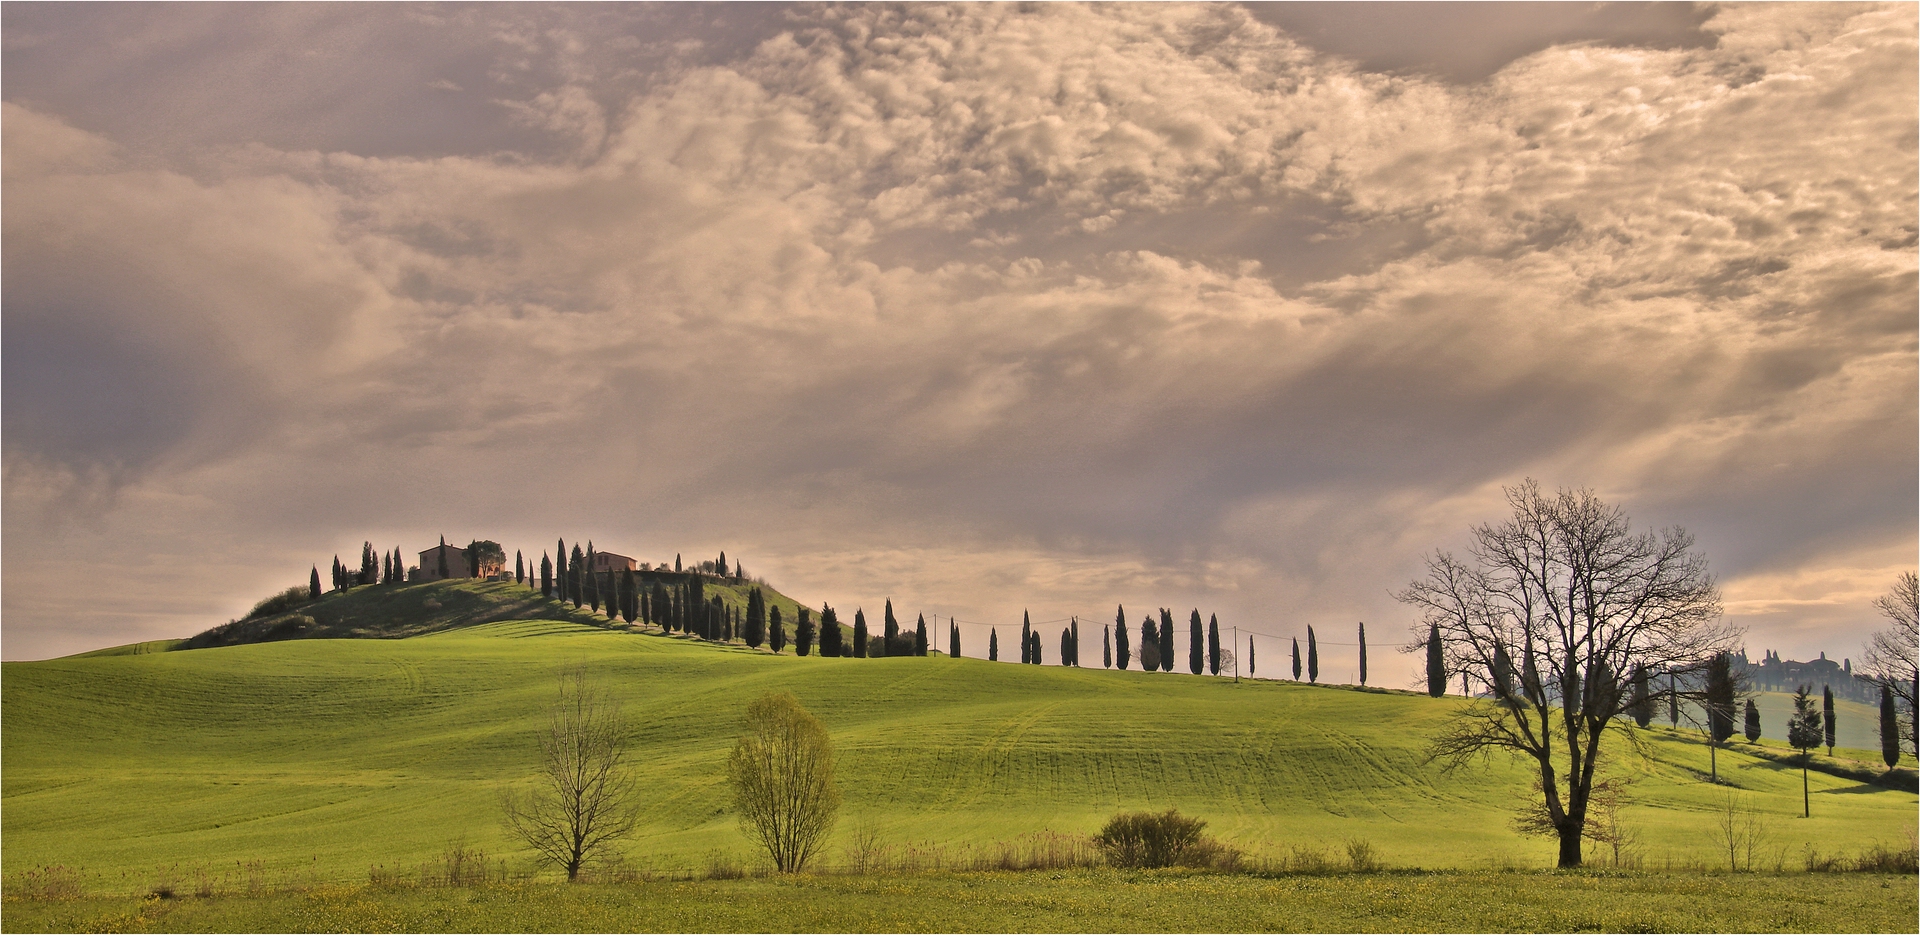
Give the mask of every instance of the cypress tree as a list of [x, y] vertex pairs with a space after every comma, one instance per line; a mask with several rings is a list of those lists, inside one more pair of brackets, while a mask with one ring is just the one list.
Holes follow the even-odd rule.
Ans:
[[1745, 701], [1744, 716], [1744, 735], [1749, 742], [1757, 742], [1761, 736], [1761, 725], [1759, 713], [1753, 700], [1750, 698]]
[[1128, 625], [1124, 615], [1124, 609], [1123, 605], [1117, 605], [1117, 610], [1113, 636], [1115, 647], [1116, 660], [1120, 670], [1126, 670], [1129, 665], [1131, 654], [1131, 648], [1129, 644]]
[[1160, 656], [1160, 671], [1171, 672], [1175, 661], [1174, 651], [1173, 624], [1170, 609], [1161, 608], [1160, 612], [1161, 618], [1158, 639], [1158, 648]]
[[585, 565], [585, 572], [583, 576], [583, 590], [586, 601], [590, 609], [596, 613], [600, 611], [601, 603], [601, 596], [599, 584], [599, 575], [593, 568], [589, 552], [589, 558]]
[[814, 645], [816, 637], [816, 628], [811, 616], [810, 609], [800, 605], [797, 609], [797, 616], [795, 640], [795, 649], [797, 657], [805, 657], [809, 655]]
[[950, 658], [960, 658], [962, 654], [961, 649], [959, 632], [957, 628], [957, 621], [950, 616], [949, 654]]
[[1308, 631], [1307, 670], [1310, 683], [1317, 683], [1317, 676], [1319, 671], [1316, 634], [1313, 628], [1309, 626]]
[[516, 584], [525, 584], [525, 565], [522, 554], [519, 550], [516, 550], [515, 563], [515, 580]]
[[652, 622], [661, 627], [662, 631], [668, 631], [671, 620], [672, 599], [664, 582], [655, 579], [652, 590], [653, 596], [650, 608], [653, 618]]
[[[1367, 665], [1367, 649], [1364, 622], [1359, 622], [1358, 627], [1358, 647], [1359, 681], [1362, 686], [1366, 685], [1368, 676]], [[1497, 654], [1503, 654], [1503, 650], [1497, 649]]]
[[1879, 728], [1883, 759], [1890, 770], [1898, 764], [1901, 751], [1901, 737], [1896, 705], [1890, 684], [1882, 680], [1879, 710]]
[[1144, 617], [1140, 626], [1140, 641], [1139, 658], [1142, 671], [1149, 672], [1158, 671], [1160, 667], [1159, 640], [1158, 631], [1152, 617]]
[[1297, 682], [1301, 679], [1302, 671], [1302, 659], [1297, 638], [1292, 638], [1292, 679]]
[[1217, 615], [1210, 614], [1208, 625], [1208, 667], [1211, 674], [1217, 676], [1220, 671], [1220, 658], [1221, 660], [1219, 629], [1217, 621]]
[[[857, 608], [856, 613], [853, 638], [853, 655], [857, 658], [863, 658], [869, 656], [869, 639], [868, 628], [862, 609]], [[884, 648], [880, 654], [884, 656]]]
[[1248, 653], [1247, 657], [1248, 663], [1248, 674], [1250, 678], [1256, 674], [1253, 637], [1249, 634], [1248, 641]]
[[380, 584], [387, 584], [391, 582], [391, 557], [382, 553], [376, 561], [378, 562], [378, 580]]
[[998, 655], [997, 628], [990, 629], [989, 661], [997, 661]]
[[1833, 756], [1833, 750], [1836, 744], [1836, 715], [1833, 697], [1830, 685], [1823, 685], [1822, 716], [1823, 720], [1825, 745], [1828, 749], [1829, 756]]
[[768, 628], [769, 644], [773, 653], [778, 654], [786, 644], [786, 639], [782, 611], [777, 603], [769, 607], [768, 618]]
[[576, 543], [570, 555], [568, 580], [569, 598], [576, 609], [584, 602], [585, 575], [585, 557], [580, 545]]
[[1103, 627], [1103, 668], [1113, 668], [1113, 632], [1112, 628]]
[[722, 550], [719, 555], [716, 565], [716, 570], [718, 577], [724, 578], [728, 577], [728, 564], [725, 552]]
[[1080, 663], [1078, 652], [1080, 641], [1079, 630], [1077, 616], [1073, 616], [1070, 623], [1072, 658], [1070, 664], [1075, 667], [1079, 667]]
[[1202, 621], [1196, 607], [1191, 613], [1190, 620], [1189, 659], [1189, 667], [1192, 674], [1201, 674], [1205, 669], [1205, 640]]
[[1650, 692], [1649, 675], [1644, 665], [1636, 665], [1633, 681], [1633, 698], [1630, 708], [1630, 713], [1638, 727], [1645, 728], [1649, 726], [1653, 713], [1653, 704]]
[[749, 590], [745, 627], [745, 640], [750, 647], [757, 648], [765, 641], [767, 626], [767, 611], [762, 591], [756, 587]]
[[553, 594], [553, 565], [550, 557], [543, 552], [540, 569], [540, 585], [543, 596], [551, 598]]
[[630, 626], [641, 617], [640, 608], [641, 603], [639, 582], [634, 571], [630, 568], [622, 571], [622, 586], [623, 602], [622, 617]]
[[883, 631], [885, 640], [885, 648], [889, 648], [893, 645], [893, 641], [899, 636], [899, 627], [889, 598], [885, 602]]
[[925, 620], [923, 614], [917, 617], [915, 636], [915, 655], [923, 657], [928, 655], [929, 643]]
[[1441, 697], [1445, 694], [1446, 680], [1445, 662], [1442, 645], [1436, 622], [1430, 626], [1426, 649], [1428, 694], [1432, 697]]
[[674, 568], [676, 574], [682, 573], [682, 565], [680, 553], [676, 553]]
[[1030, 663], [1036, 665], [1043, 665], [1042, 643], [1037, 631], [1030, 634]]
[[377, 579], [378, 569], [378, 562], [370, 542], [363, 542], [363, 546], [361, 558], [361, 566], [358, 576], [357, 583], [364, 585], [373, 585]]
[[[1733, 735], [1735, 692], [1731, 672], [1731, 661], [1728, 653], [1719, 652], [1708, 660], [1705, 703], [1710, 741], [1710, 780], [1717, 783], [1717, 747]], [[1604, 678], [1595, 678], [1600, 684], [1604, 684]]]
[[450, 570], [448, 566], [446, 555], [446, 544], [443, 534], [440, 538], [440, 543], [436, 555], [437, 573], [439, 578], [444, 579], [450, 577]]
[[[1496, 642], [1491, 675], [1491, 685], [1497, 698], [1510, 703], [1513, 701], [1513, 675], [1511, 658], [1502, 644]], [[1629, 713], [1633, 709], [1629, 706]]]
[[317, 571], [317, 565], [313, 565], [311, 569], [309, 589], [309, 600], [318, 600], [322, 593], [320, 581]]
[[1806, 773], [1810, 750], [1821, 745], [1823, 734], [1820, 712], [1816, 709], [1810, 695], [1810, 686], [1802, 685], [1795, 691], [1794, 704], [1795, 711], [1789, 722], [1788, 733], [1788, 744], [1801, 751], [1803, 771], [1803, 817], [1810, 817], [1810, 797]]
[[819, 647], [821, 655], [827, 657], [838, 657], [843, 654], [844, 640], [835, 610], [823, 604], [820, 621]]
[[1023, 610], [1023, 624], [1021, 634], [1021, 664], [1028, 664], [1032, 662], [1031, 645], [1031, 631], [1030, 618], [1027, 611]]
[[1677, 729], [1678, 717], [1678, 695], [1675, 677], [1675, 673], [1669, 670], [1668, 712], [1671, 726]]

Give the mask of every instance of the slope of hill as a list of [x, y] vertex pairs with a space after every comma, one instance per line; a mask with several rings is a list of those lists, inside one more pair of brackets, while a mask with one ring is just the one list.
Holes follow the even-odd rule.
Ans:
[[[388, 585], [365, 585], [323, 594], [320, 599], [278, 613], [229, 622], [196, 635], [170, 648], [193, 649], [294, 639], [399, 638], [505, 620], [557, 620], [597, 626], [609, 625], [608, 616], [543, 596], [535, 586], [475, 579], [444, 580]], [[704, 582], [707, 598], [718, 596], [728, 608], [744, 610], [750, 583], [707, 577]], [[770, 606], [780, 606], [786, 620], [795, 620], [796, 601], [762, 585]], [[650, 586], [656, 577], [678, 579], [680, 575], [641, 572], [641, 587]], [[116, 647], [99, 653], [132, 652], [128, 647]]]
[[[1548, 865], [1553, 844], [1514, 833], [1508, 821], [1531, 787], [1526, 773], [1503, 759], [1448, 774], [1422, 760], [1427, 738], [1459, 699], [1167, 674], [1035, 667], [943, 658], [809, 659], [553, 620], [483, 624], [401, 640], [295, 640], [215, 649], [4, 664], [0, 701], [7, 875], [51, 863], [83, 867], [95, 878], [144, 886], [160, 867], [230, 869], [250, 861], [339, 880], [363, 879], [373, 864], [412, 869], [457, 842], [524, 867], [529, 857], [502, 832], [497, 792], [533, 779], [540, 730], [562, 666], [586, 663], [623, 698], [647, 800], [642, 831], [627, 851], [643, 867], [702, 867], [715, 852], [747, 860], [752, 853], [731, 812], [722, 767], [746, 703], [766, 690], [791, 690], [827, 724], [838, 747], [845, 805], [830, 860], [857, 830], [870, 829], [886, 842], [955, 848], [1042, 832], [1089, 832], [1116, 809], [1177, 807], [1210, 821], [1210, 830], [1254, 851], [1370, 840], [1390, 864], [1408, 866]], [[1616, 741], [1612, 769], [1636, 778], [1625, 820], [1640, 831], [1644, 858], [1713, 861], [1716, 813], [1728, 794], [1761, 810], [1777, 853], [1796, 863], [1802, 848], [1855, 850], [1875, 840], [1901, 846], [1914, 829], [1916, 796], [1812, 773], [1814, 819], [1800, 819], [1800, 771], [1725, 749], [1718, 755], [1723, 786], [1704, 784], [1707, 753], [1691, 733], [1653, 730], [1643, 760]]]

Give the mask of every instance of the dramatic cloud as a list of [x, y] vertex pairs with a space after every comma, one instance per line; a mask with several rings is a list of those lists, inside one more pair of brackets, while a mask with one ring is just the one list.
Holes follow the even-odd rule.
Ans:
[[1388, 35], [1367, 48], [1333, 11], [1174, 5], [953, 7], [474, 7], [8, 8], [5, 115], [5, 655], [23, 658], [200, 630], [369, 538], [381, 549], [481, 536], [536, 553], [563, 535], [655, 560], [726, 550], [797, 597], [1002, 623], [1194, 606], [1274, 637], [1370, 622], [1376, 643], [1399, 639], [1408, 614], [1389, 599], [1431, 548], [1456, 546], [1519, 479], [1594, 487], [1645, 523], [1695, 530], [1755, 648], [1849, 656], [1875, 619], [1866, 601], [1914, 561], [1916, 508], [1916, 20], [1912, 6], [1647, 7], [1618, 22], [1576, 6], [1558, 20], [1533, 7], [1475, 54], [1420, 59]]

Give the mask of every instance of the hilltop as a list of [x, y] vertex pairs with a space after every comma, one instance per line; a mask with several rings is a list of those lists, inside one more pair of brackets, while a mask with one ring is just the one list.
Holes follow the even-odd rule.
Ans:
[[[765, 691], [792, 691], [827, 724], [837, 748], [845, 808], [827, 859], [836, 863], [865, 832], [887, 845], [954, 851], [1047, 832], [1085, 834], [1118, 809], [1179, 807], [1234, 844], [1259, 852], [1368, 840], [1391, 867], [1550, 866], [1553, 843], [1512, 831], [1512, 811], [1531, 791], [1529, 774], [1503, 759], [1449, 774], [1424, 761], [1429, 736], [1461, 699], [1178, 674], [1030, 666], [946, 658], [798, 658], [678, 636], [553, 620], [478, 623], [405, 639], [311, 640], [5, 664], [0, 680], [8, 875], [50, 863], [82, 867], [97, 879], [145, 885], [158, 868], [232, 868], [245, 861], [331, 880], [365, 880], [371, 866], [415, 868], [457, 843], [524, 867], [531, 861], [501, 830], [497, 793], [535, 775], [541, 726], [562, 666], [587, 664], [623, 701], [647, 803], [642, 832], [627, 851], [639, 866], [696, 868], [753, 855], [731, 812], [722, 770], [746, 703]], [[1719, 752], [1720, 786], [1706, 783], [1707, 751], [1693, 731], [1646, 731], [1644, 759], [1616, 740], [1608, 768], [1635, 779], [1626, 818], [1640, 833], [1644, 860], [1713, 861], [1712, 829], [1727, 794], [1758, 809], [1782, 855], [1900, 844], [1913, 826], [1914, 794], [1812, 773], [1814, 819], [1800, 819], [1800, 770], [1743, 753], [1737, 742]], [[438, 591], [396, 585], [393, 598], [469, 588], [484, 596], [496, 586], [444, 581]]]
[[[508, 620], [553, 620], [600, 627], [620, 627], [624, 624], [569, 602], [543, 596], [536, 585], [468, 578], [454, 578], [421, 582], [358, 585], [321, 594], [320, 599], [226, 623], [165, 647], [152, 642], [98, 651], [87, 655], [150, 652], [162, 649], [195, 649], [295, 639], [396, 639]], [[701, 574], [705, 597], [717, 597], [730, 610], [744, 610], [750, 589], [759, 587], [770, 608], [778, 605], [789, 622], [797, 617], [798, 602], [764, 583]], [[673, 585], [692, 574], [663, 571], [635, 572], [642, 587], [651, 587], [655, 580]]]

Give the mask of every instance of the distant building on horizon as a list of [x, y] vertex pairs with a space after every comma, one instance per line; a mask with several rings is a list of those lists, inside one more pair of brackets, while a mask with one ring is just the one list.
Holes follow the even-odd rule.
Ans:
[[616, 553], [601, 551], [595, 551], [591, 571], [599, 572], [638, 571], [639, 566], [635, 559]]
[[417, 576], [412, 580], [421, 581], [439, 580], [443, 577], [439, 572], [441, 556], [444, 556], [447, 573], [444, 577], [453, 578], [473, 577], [466, 549], [449, 545], [438, 545], [418, 553]]

